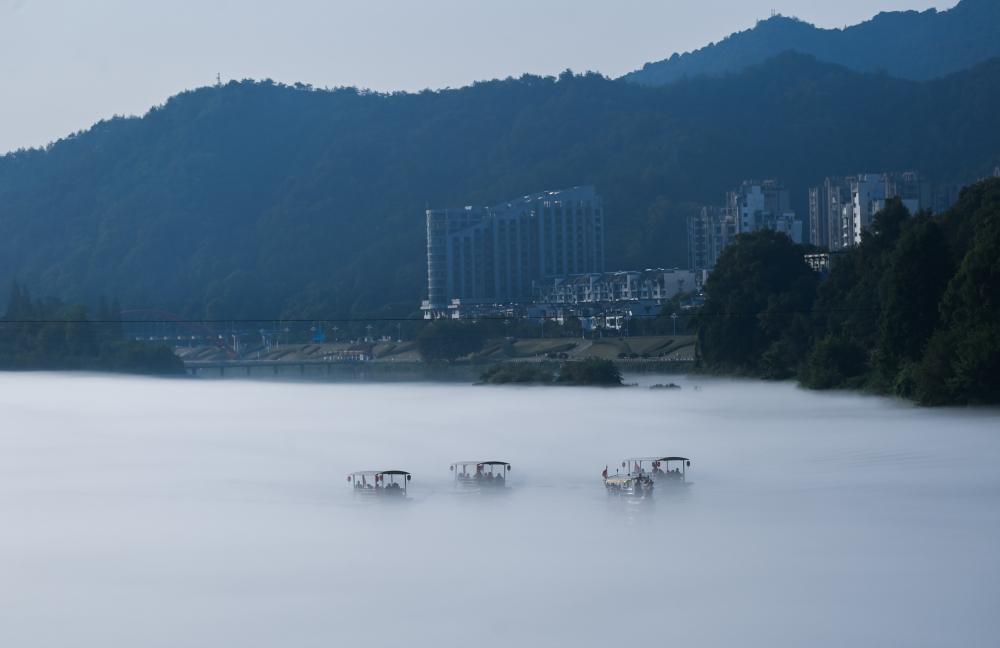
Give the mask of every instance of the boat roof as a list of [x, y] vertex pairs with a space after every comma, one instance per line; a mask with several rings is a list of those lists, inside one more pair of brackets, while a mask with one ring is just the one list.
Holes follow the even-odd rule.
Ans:
[[483, 461], [466, 461], [454, 462], [451, 466], [459, 466], [498, 465], [509, 466], [510, 463], [502, 461]]
[[362, 471], [356, 471], [351, 473], [351, 476], [365, 476], [388, 475], [410, 475], [409, 472], [398, 470], [364, 470]]
[[687, 457], [671, 456], [667, 457], [639, 457], [627, 458], [623, 461], [632, 462], [639, 462], [662, 461], [689, 461]]

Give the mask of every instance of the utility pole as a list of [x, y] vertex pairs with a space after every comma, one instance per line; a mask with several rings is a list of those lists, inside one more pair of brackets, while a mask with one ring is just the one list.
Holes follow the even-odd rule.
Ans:
[[677, 334], [677, 324], [678, 316], [676, 312], [675, 312], [670, 316], [673, 322], [673, 335], [676, 336]]

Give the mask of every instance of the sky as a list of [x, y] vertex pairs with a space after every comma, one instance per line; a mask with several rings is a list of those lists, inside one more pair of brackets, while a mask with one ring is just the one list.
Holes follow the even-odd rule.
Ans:
[[45, 144], [110, 116], [141, 114], [180, 91], [213, 83], [216, 79], [271, 78], [277, 81], [310, 83], [318, 87], [352, 85], [380, 90], [410, 90], [462, 86], [476, 80], [517, 76], [524, 73], [555, 74], [568, 68], [619, 76], [649, 62], [694, 49], [748, 27], [775, 11], [827, 27], [841, 27], [868, 19], [877, 11], [954, 7], [956, 0], [842, 0], [832, 4], [809, 0], [393, 0], [173, 0], [166, 2], [135, 0], [0, 0], [0, 152]]

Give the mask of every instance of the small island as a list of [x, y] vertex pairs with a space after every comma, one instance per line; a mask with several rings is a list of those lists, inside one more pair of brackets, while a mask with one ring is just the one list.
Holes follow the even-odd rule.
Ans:
[[550, 385], [618, 387], [623, 386], [622, 375], [613, 361], [593, 358], [583, 360], [564, 362], [557, 366], [550, 363], [502, 363], [492, 366], [480, 375], [480, 384], [497, 385]]

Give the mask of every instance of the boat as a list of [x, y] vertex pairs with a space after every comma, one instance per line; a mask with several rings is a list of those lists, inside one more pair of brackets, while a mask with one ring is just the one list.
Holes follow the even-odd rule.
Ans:
[[452, 463], [449, 470], [453, 472], [455, 487], [460, 490], [481, 492], [488, 490], [497, 490], [507, 488], [508, 473], [512, 470], [511, 464], [503, 461], [464, 461]]
[[643, 498], [651, 496], [654, 488], [654, 483], [651, 477], [646, 474], [621, 474], [609, 475], [607, 467], [602, 473], [605, 488], [609, 495], [639, 498]]
[[622, 467], [631, 475], [649, 475], [656, 483], [666, 485], [687, 485], [686, 469], [691, 466], [691, 460], [685, 457], [673, 456], [666, 456], [662, 457], [649, 457], [627, 458], [622, 463]]
[[402, 470], [369, 470], [367, 471], [357, 471], [348, 475], [347, 479], [356, 495], [372, 497], [406, 497], [408, 483], [412, 477], [410, 473]]

